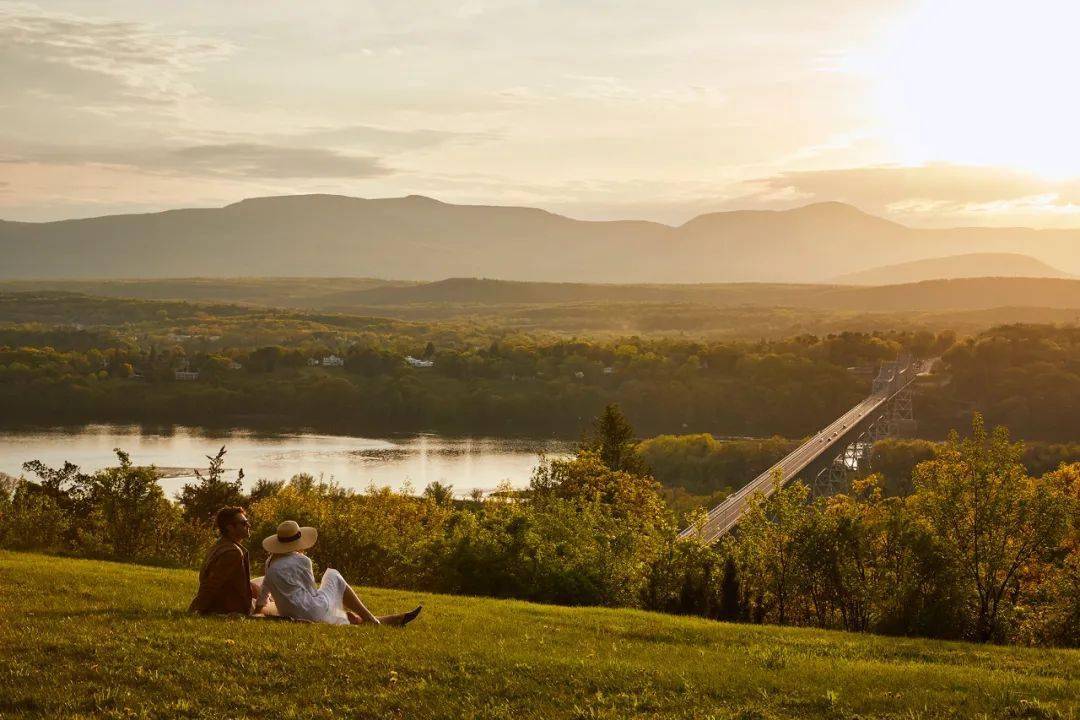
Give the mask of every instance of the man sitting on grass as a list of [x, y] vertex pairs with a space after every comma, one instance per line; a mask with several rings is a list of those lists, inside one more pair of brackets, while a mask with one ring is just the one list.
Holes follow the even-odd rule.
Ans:
[[255, 591], [251, 583], [249, 554], [241, 543], [251, 535], [250, 523], [243, 509], [239, 507], [224, 507], [215, 514], [215, 523], [222, 538], [210, 550], [200, 571], [198, 591], [189, 608], [189, 612], [251, 615]]

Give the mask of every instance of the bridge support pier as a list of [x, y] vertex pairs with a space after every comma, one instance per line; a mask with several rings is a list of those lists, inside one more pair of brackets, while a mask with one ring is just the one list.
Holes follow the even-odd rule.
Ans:
[[882, 439], [911, 435], [915, 428], [911, 388], [907, 387], [898, 393], [882, 408], [882, 412], [869, 420], [864, 429], [835, 456], [826, 466], [815, 473], [811, 473], [810, 484], [812, 497], [826, 497], [850, 490], [851, 480], [858, 474], [870, 469], [871, 454], [874, 443]]

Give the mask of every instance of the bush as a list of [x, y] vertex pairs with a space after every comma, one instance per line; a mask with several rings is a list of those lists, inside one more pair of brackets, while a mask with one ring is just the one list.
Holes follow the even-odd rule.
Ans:
[[69, 518], [57, 502], [46, 494], [35, 484], [8, 476], [0, 476], [0, 547], [19, 550], [35, 549], [51, 552], [65, 549], [65, 539], [69, 532]]

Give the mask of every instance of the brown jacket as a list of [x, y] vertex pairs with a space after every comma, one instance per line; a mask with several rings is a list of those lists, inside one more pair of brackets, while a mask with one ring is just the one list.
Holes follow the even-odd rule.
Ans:
[[198, 591], [189, 608], [189, 612], [210, 613], [241, 613], [247, 615], [252, 613], [252, 599], [250, 585], [250, 571], [249, 556], [246, 549], [226, 538], [222, 539], [212, 547], [200, 571]]

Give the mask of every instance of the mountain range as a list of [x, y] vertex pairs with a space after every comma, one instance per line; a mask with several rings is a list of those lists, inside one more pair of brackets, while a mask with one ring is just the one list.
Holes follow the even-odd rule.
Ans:
[[876, 267], [836, 277], [831, 280], [837, 284], [874, 286], [920, 282], [928, 280], [991, 277], [1067, 278], [1071, 276], [1033, 257], [1017, 253], [971, 253], [945, 257], [924, 259], [898, 264]]
[[687, 283], [744, 281], [817, 282], [874, 267], [946, 255], [977, 253], [1021, 253], [1034, 255], [1071, 273], [1080, 272], [1080, 230], [1035, 230], [1023, 228], [920, 229], [877, 218], [842, 203], [821, 203], [785, 211], [735, 211], [704, 214], [678, 227], [643, 221], [581, 221], [533, 208], [455, 205], [420, 196], [370, 200], [329, 194], [253, 198], [220, 208], [187, 209], [40, 223], [0, 221], [0, 278], [125, 278], [273, 276], [345, 276], [432, 280], [458, 276], [535, 281]]

